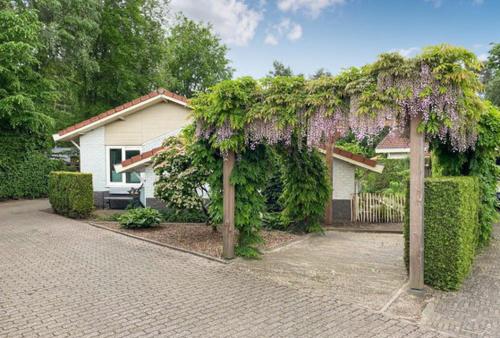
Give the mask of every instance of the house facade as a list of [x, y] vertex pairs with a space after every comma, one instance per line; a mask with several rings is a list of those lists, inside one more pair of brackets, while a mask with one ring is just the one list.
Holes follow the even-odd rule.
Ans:
[[164, 89], [160, 89], [60, 131], [53, 135], [54, 141], [71, 141], [80, 151], [80, 171], [92, 173], [93, 179], [94, 200], [96, 207], [103, 207], [106, 195], [115, 194], [125, 194], [132, 188], [144, 187], [141, 193], [141, 200], [145, 206], [148, 198], [154, 198], [153, 186], [155, 178], [152, 170], [137, 172], [117, 173], [114, 166], [141, 153], [146, 153], [152, 149], [159, 147], [165, 138], [179, 133], [183, 128], [191, 123], [190, 110], [187, 104], [187, 99]]

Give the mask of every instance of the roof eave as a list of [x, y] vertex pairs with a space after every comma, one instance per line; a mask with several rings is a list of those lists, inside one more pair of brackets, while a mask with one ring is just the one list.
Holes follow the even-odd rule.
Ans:
[[176, 103], [190, 109], [192, 108], [185, 102], [170, 97], [163, 94], [160, 94], [122, 110], [116, 113], [91, 123], [78, 129], [76, 129], [65, 134], [61, 135], [58, 133], [52, 135], [55, 142], [60, 141], [68, 141], [72, 139], [76, 138], [85, 133], [105, 125], [119, 119], [121, 117], [142, 109], [161, 101], [170, 101]]

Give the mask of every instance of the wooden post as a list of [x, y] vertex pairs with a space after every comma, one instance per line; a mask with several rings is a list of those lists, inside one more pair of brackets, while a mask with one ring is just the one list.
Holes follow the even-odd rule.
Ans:
[[234, 185], [230, 183], [230, 178], [235, 162], [235, 156], [234, 152], [230, 152], [224, 157], [223, 164], [223, 227], [222, 231], [223, 239], [223, 258], [230, 259], [234, 258], [235, 234], [235, 189]]
[[411, 119], [410, 124], [410, 213], [409, 217], [410, 243], [409, 278], [409, 284], [411, 289], [422, 290], [424, 286], [424, 192], [424, 175], [425, 171], [424, 158], [424, 134], [416, 131], [421, 121], [421, 117], [416, 117]]
[[[334, 140], [329, 138], [325, 145], [325, 150], [326, 164], [328, 172], [328, 178], [330, 186], [333, 188], [333, 156]], [[330, 195], [325, 207], [325, 226], [333, 226], [333, 195], [334, 194]]]

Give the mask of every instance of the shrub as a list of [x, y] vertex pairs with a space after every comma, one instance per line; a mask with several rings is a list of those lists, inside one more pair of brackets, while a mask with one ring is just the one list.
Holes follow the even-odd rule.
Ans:
[[92, 175], [87, 173], [69, 172], [57, 171], [59, 172], [52, 172], [49, 177], [49, 200], [55, 212], [59, 214], [73, 218], [85, 218], [89, 216], [93, 209], [93, 198]]
[[0, 158], [0, 193], [0, 200], [5, 199], [34, 198], [46, 197], [48, 194], [48, 176], [51, 171], [63, 169], [64, 165], [61, 161], [49, 159], [45, 154], [36, 152], [30, 152], [21, 157], [4, 157]]
[[175, 209], [171, 208], [172, 209], [161, 210], [162, 219], [166, 222], [179, 223], [207, 223], [208, 219], [207, 215], [202, 211], [198, 209]]
[[[441, 178], [428, 178], [425, 182], [424, 213], [424, 279], [426, 284], [442, 290], [454, 290], [458, 289], [469, 272], [475, 255], [479, 232], [478, 214], [479, 202], [479, 189], [477, 180], [470, 177], [443, 177]], [[405, 244], [405, 261], [407, 268], [409, 261], [409, 223], [407, 218], [404, 226]]]
[[131, 229], [136, 228], [145, 228], [153, 226], [159, 224], [161, 221], [161, 215], [158, 210], [147, 207], [143, 208], [132, 209], [123, 214], [118, 217], [118, 220], [122, 227]]

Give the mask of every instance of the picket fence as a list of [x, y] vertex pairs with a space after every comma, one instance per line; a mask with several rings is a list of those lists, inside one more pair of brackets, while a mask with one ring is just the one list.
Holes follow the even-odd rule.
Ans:
[[369, 193], [358, 193], [353, 196], [353, 220], [358, 222], [371, 223], [398, 223], [403, 222], [404, 218], [406, 197], [402, 194], [391, 194]]

